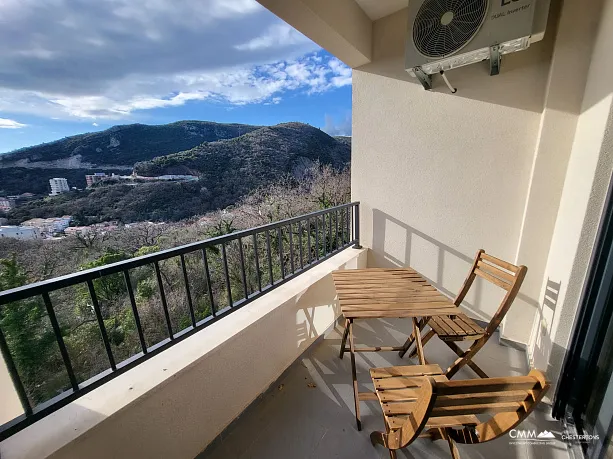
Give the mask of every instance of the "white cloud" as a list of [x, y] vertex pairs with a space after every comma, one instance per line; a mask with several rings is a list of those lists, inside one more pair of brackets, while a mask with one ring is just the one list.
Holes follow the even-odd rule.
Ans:
[[126, 119], [139, 111], [183, 105], [189, 101], [207, 100], [212, 102], [239, 105], [254, 103], [279, 104], [284, 93], [297, 90], [307, 93], [318, 93], [351, 84], [351, 70], [338, 61], [317, 53], [320, 48], [253, 0], [44, 0], [0, 0], [0, 71], [0, 112], [7, 114], [28, 114], [57, 119]]
[[99, 124], [95, 122], [91, 124], [93, 125], [91, 126], [98, 127], [99, 125]]
[[26, 125], [13, 120], [4, 118], [0, 118], [0, 129], [18, 129], [23, 128], [28, 126]]
[[280, 104], [282, 94], [288, 91], [302, 90], [307, 93], [319, 93], [351, 83], [350, 75], [351, 70], [335, 59], [323, 59], [319, 54], [309, 54], [297, 59], [269, 64], [233, 67], [204, 72], [193, 72], [148, 78], [144, 76], [131, 75], [110, 84], [108, 88], [96, 95], [58, 95], [39, 92], [0, 89], [0, 111], [9, 111], [55, 117], [89, 119], [120, 119], [128, 117], [139, 111], [167, 107], [180, 106], [189, 101], [203, 100], [240, 105], [255, 103]]

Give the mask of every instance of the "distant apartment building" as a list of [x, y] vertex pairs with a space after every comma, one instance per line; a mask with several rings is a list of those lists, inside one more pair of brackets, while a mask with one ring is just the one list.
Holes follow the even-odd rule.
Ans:
[[28, 239], [36, 239], [40, 237], [40, 234], [37, 228], [22, 226], [0, 226], [0, 238], [5, 238]]
[[105, 173], [96, 173], [92, 175], [86, 175], [86, 180], [87, 186], [88, 188], [92, 186], [96, 183], [100, 182], [106, 178], [108, 177]]
[[22, 226], [27, 227], [36, 228], [40, 234], [45, 235], [51, 235], [62, 232], [69, 227], [72, 217], [70, 216], [62, 216], [64, 217], [52, 218], [36, 218], [28, 220], [22, 223]]
[[55, 196], [67, 192], [69, 192], [69, 188], [68, 183], [66, 178], [53, 178], [49, 180], [50, 184], [51, 190], [50, 196]]
[[8, 211], [14, 206], [11, 206], [11, 202], [8, 198], [2, 197], [0, 197], [0, 211]]

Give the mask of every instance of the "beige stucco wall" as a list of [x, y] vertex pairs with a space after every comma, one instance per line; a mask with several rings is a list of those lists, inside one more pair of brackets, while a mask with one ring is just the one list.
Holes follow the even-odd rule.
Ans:
[[[481, 248], [501, 258], [515, 262], [535, 155], [548, 83], [553, 40], [553, 33], [526, 51], [505, 57], [501, 75], [490, 78], [486, 62], [449, 72], [451, 83], [459, 89], [453, 96], [437, 77], [435, 90], [428, 92], [404, 72], [403, 55], [407, 16], [405, 10], [373, 23], [374, 61], [353, 71], [353, 104], [352, 198], [362, 202], [362, 242], [373, 249], [369, 263], [376, 265], [410, 265], [431, 279], [444, 292], [455, 295], [467, 272], [475, 252]], [[479, 282], [474, 293], [468, 297], [465, 306], [470, 315], [488, 320], [497, 307], [502, 293]], [[525, 343], [532, 321], [531, 316], [526, 328]], [[537, 279], [540, 288], [543, 273]]]
[[335, 269], [348, 269], [366, 266], [365, 250], [347, 249], [173, 347], [104, 385], [0, 444], [0, 454], [3, 459], [16, 459], [52, 457], [56, 459], [135, 458], [193, 458], [260, 394], [321, 334], [333, 324], [340, 313], [330, 272]]
[[535, 366], [547, 369], [549, 378], [556, 383], [571, 334], [599, 223], [605, 198], [613, 170], [613, 61], [602, 57], [610, 55], [613, 41], [613, 0], [606, 0], [600, 16], [600, 25], [595, 28], [597, 34], [589, 68], [586, 88], [570, 157], [562, 195], [546, 267], [542, 291], [543, 298], [548, 285], [555, 287], [547, 293], [548, 298], [541, 306], [535, 321], [529, 349]]

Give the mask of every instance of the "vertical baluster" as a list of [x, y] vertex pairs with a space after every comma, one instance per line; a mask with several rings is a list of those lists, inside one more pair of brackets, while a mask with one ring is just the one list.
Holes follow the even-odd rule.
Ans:
[[116, 366], [110, 343], [108, 337], [106, 329], [95, 290], [92, 280], [87, 280], [87, 284], [93, 307], [99, 327], [101, 335], [103, 342], [112, 371], [116, 371]]
[[330, 212], [328, 213], [329, 217], [329, 250], [327, 254], [326, 255], [329, 253], [332, 253], [333, 249], [333, 233], [332, 216], [332, 212]]
[[270, 286], [272, 286], [274, 282], [271, 251], [271, 244], [270, 231], [266, 229], [267, 256], [269, 272], [269, 276]]
[[303, 253], [303, 241], [302, 232], [303, 234], [302, 220], [298, 220], [298, 238], [299, 248], [300, 266], [302, 270], [304, 268]]
[[214, 302], [214, 298], [212, 290], [212, 286], [208, 261], [208, 258], [206, 252], [206, 248], [202, 248], [202, 255], [205, 271], [207, 291], [208, 291], [208, 296], [211, 308], [212, 317], [216, 317], [216, 310]]
[[335, 237], [334, 239], [337, 252], [340, 248], [339, 243], [339, 217], [338, 210], [339, 209], [335, 210]]
[[345, 242], [344, 246], [345, 245], [349, 244], [351, 238], [350, 233], [350, 218], [349, 207], [345, 207], [345, 219], [346, 227]]
[[70, 359], [69, 355], [62, 336], [60, 327], [48, 293], [46, 292], [42, 294], [43, 299], [55, 336], [59, 348], [72, 388], [75, 392], [79, 390], [78, 384]]
[[282, 232], [281, 227], [278, 227], [277, 230], [278, 248], [280, 261], [281, 273], [281, 278], [284, 279], [285, 277], [285, 270], [283, 256], [283, 245]]
[[229, 307], [233, 307], [233, 303], [229, 273], [227, 258], [226, 248], [225, 241], [222, 244], [222, 257], [224, 269], [224, 274], [226, 285], [228, 300]]
[[154, 265], [158, 286], [158, 288], [162, 305], [168, 331], [170, 340], [174, 340], [174, 335], [172, 330], [172, 326], [170, 317], [165, 293], [163, 285], [159, 263], [156, 261]]
[[245, 262], [243, 249], [242, 240], [240, 237], [237, 241], [239, 245], [239, 254], [241, 267], [242, 285], [243, 283], [244, 298], [247, 299], [249, 295], [246, 276], [245, 267]]
[[257, 277], [258, 289], [261, 293], [262, 291], [262, 285], [259, 258], [257, 240], [257, 233], [253, 234], [254, 254], [256, 269]]
[[185, 258], [182, 253], [180, 256], [180, 262], [183, 275], [187, 301], [190, 314], [191, 321], [194, 328], [196, 327], [196, 321], [190, 289], [188, 275], [186, 267]]
[[22, 382], [15, 364], [10, 352], [10, 350], [3, 334], [0, 329], [0, 351], [10, 376], [11, 380], [20, 400], [23, 409], [26, 416], [31, 416], [33, 412], [24, 386]]
[[128, 270], [123, 271], [126, 285], [131, 305], [136, 326], [143, 354], [147, 354], [147, 348], [142, 327], [138, 311], [130, 278]]
[[311, 228], [310, 219], [307, 219], [307, 236], [308, 260], [309, 266], [312, 262], [312, 255], [311, 234]]
[[315, 249], [315, 259], [319, 261], [319, 218], [317, 215], [315, 218], [315, 230], [316, 234]]
[[291, 271], [293, 275], [295, 272], [294, 254], [293, 237], [293, 226], [291, 223], [289, 226], [289, 237], [290, 255], [290, 259]]

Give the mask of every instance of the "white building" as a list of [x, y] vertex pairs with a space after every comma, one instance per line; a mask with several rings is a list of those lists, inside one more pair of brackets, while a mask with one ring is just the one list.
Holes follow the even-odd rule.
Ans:
[[62, 193], [69, 192], [70, 189], [66, 178], [53, 178], [49, 180], [50, 184], [51, 190], [50, 196], [55, 196]]
[[36, 218], [28, 220], [22, 223], [22, 226], [27, 227], [35, 228], [42, 234], [50, 234], [50, 235], [61, 232], [68, 228], [72, 219], [72, 216], [61, 216], [63, 217], [51, 218]]
[[5, 238], [28, 239], [36, 239], [40, 237], [40, 234], [37, 228], [32, 227], [16, 226], [0, 226], [0, 238]]

